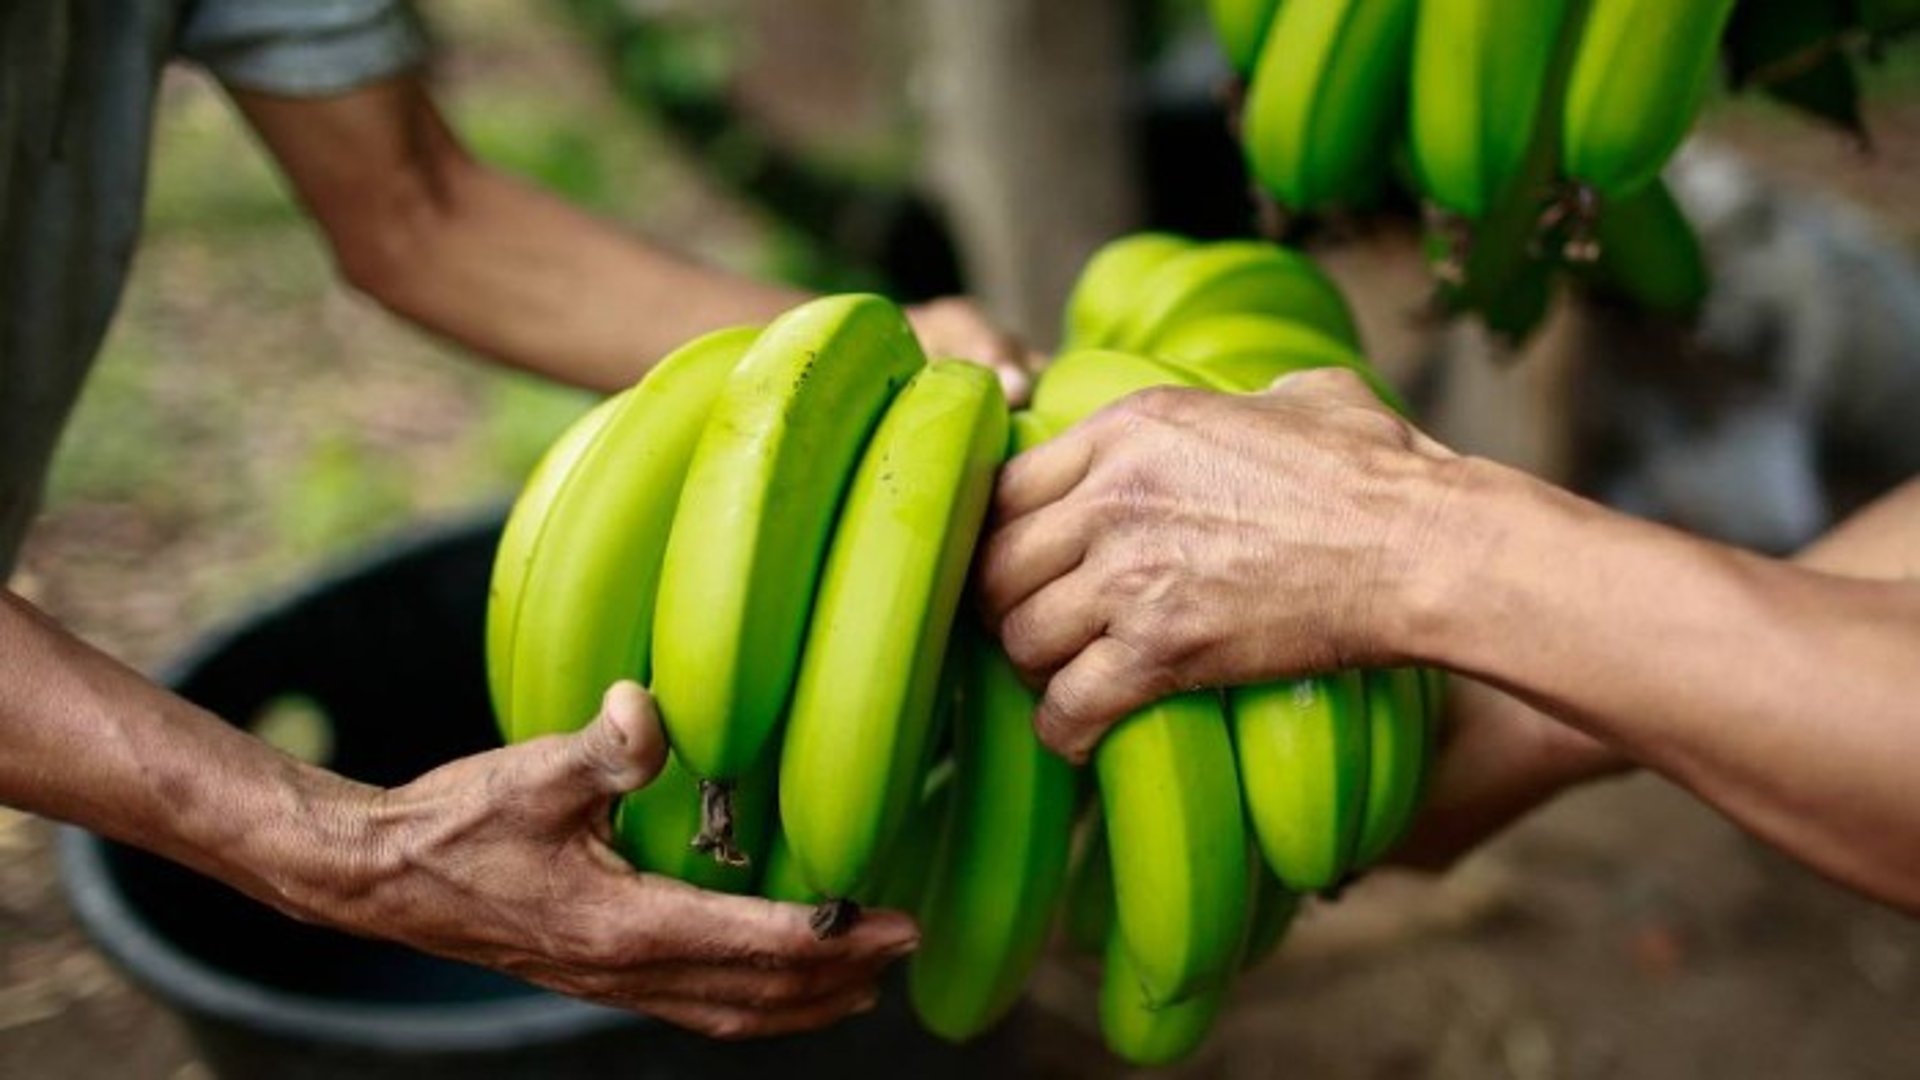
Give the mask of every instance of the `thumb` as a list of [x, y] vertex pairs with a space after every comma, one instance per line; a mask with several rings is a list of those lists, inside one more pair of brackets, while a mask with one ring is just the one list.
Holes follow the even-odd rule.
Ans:
[[604, 696], [600, 713], [586, 728], [571, 736], [561, 753], [568, 772], [579, 780], [586, 791], [610, 798], [644, 787], [657, 776], [664, 765], [668, 745], [653, 700], [647, 691], [634, 682], [624, 680], [611, 686]]

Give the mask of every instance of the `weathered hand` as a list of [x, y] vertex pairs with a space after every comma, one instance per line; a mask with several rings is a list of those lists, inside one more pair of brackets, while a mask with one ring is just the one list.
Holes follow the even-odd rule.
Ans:
[[913, 306], [907, 310], [908, 317], [929, 356], [967, 359], [991, 368], [999, 377], [1010, 404], [1019, 407], [1026, 405], [1032, 387], [1032, 373], [1041, 366], [1044, 358], [1015, 337], [994, 324], [975, 302], [963, 297], [948, 297]]
[[816, 940], [805, 907], [704, 892], [670, 879], [633, 872], [610, 847], [609, 809], [615, 797], [648, 783], [662, 765], [666, 746], [651, 700], [638, 686], [624, 682], [608, 691], [600, 718], [576, 735], [551, 737], [456, 761], [405, 786], [370, 797], [367, 864], [339, 922], [435, 953], [499, 969], [561, 992], [650, 1014], [710, 1036], [739, 1039], [819, 1028], [872, 1005], [878, 972], [917, 944], [917, 929], [898, 913], [867, 912], [852, 932], [829, 941]]
[[1428, 529], [1448, 491], [1444, 467], [1454, 456], [1383, 407], [1353, 373], [1328, 369], [1291, 375], [1264, 394], [1237, 397], [1187, 390], [1155, 390], [1133, 396], [1005, 467], [996, 497], [996, 527], [983, 548], [980, 575], [983, 602], [1011, 657], [1045, 692], [1035, 723], [1046, 744], [1076, 761], [1084, 758], [1109, 726], [1137, 708], [1182, 689], [1258, 682], [1307, 672], [1395, 662], [1383, 624], [1398, 608], [1382, 598], [1411, 584]]

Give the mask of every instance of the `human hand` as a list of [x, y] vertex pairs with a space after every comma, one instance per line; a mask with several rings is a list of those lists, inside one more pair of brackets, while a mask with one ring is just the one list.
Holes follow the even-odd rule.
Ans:
[[908, 307], [906, 314], [929, 357], [951, 357], [969, 360], [991, 368], [998, 375], [1010, 405], [1016, 408], [1026, 405], [1032, 389], [1032, 375], [1043, 363], [1044, 357], [993, 323], [973, 300], [962, 297], [947, 297]]
[[1292, 374], [1263, 394], [1234, 397], [1192, 390], [1153, 390], [1128, 398], [1005, 467], [996, 493], [994, 530], [983, 546], [979, 576], [983, 603], [1010, 656], [1045, 692], [1035, 720], [1041, 739], [1070, 759], [1083, 761], [1108, 727], [1141, 706], [1185, 689], [1255, 683], [1308, 672], [1397, 664], [1394, 597], [1414, 587], [1428, 533], [1447, 497], [1447, 465], [1455, 456], [1387, 410], [1352, 372], [1328, 369]]
[[868, 911], [844, 937], [817, 940], [806, 907], [706, 892], [673, 880], [632, 871], [610, 845], [610, 809], [617, 796], [648, 784], [663, 764], [666, 746], [651, 699], [638, 685], [622, 682], [607, 692], [600, 717], [576, 735], [550, 737], [459, 760], [371, 799], [369, 852], [344, 913], [318, 913], [358, 931], [395, 939], [436, 954], [495, 968], [563, 993], [641, 1012], [719, 1039], [754, 1037], [816, 1029], [871, 1007], [880, 970], [916, 946], [917, 928], [898, 913]]

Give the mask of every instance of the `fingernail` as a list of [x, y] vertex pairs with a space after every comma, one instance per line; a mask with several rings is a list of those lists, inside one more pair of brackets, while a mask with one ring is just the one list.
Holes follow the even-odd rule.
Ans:
[[855, 1015], [870, 1013], [878, 1007], [879, 999], [877, 994], [870, 994], [857, 1002], [851, 1011]]
[[888, 947], [884, 955], [891, 959], [895, 959], [907, 956], [916, 951], [920, 943], [919, 938], [911, 938], [896, 943]]

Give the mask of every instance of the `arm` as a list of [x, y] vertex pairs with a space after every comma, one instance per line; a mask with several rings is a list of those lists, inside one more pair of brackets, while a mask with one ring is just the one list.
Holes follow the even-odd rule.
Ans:
[[[1512, 695], [1471, 679], [1454, 679], [1443, 750], [1437, 762], [1426, 810], [1397, 856], [1404, 864], [1438, 870], [1569, 787], [1630, 770], [1631, 762], [1611, 748]], [[1888, 581], [1920, 579], [1920, 481], [1915, 481], [1854, 516], [1794, 559], [1802, 565], [1849, 577]]]
[[[1837, 879], [1893, 903], [1920, 911], [1920, 668], [1920, 583], [1854, 580], [1817, 568], [1858, 544], [1877, 553], [1845, 565], [1897, 568], [1898, 539], [1834, 541], [1806, 567], [1766, 560], [1614, 514], [1508, 469], [1451, 454], [1379, 407], [1354, 378], [1316, 371], [1248, 399], [1167, 390], [1139, 396], [1009, 466], [999, 493], [1000, 526], [985, 550], [982, 584], [1014, 658], [1048, 686], [1037, 721], [1049, 743], [1082, 757], [1106, 727], [1138, 705], [1182, 686], [1235, 684], [1342, 666], [1430, 663], [1479, 678], [1632, 761], [1676, 779], [1750, 830]], [[1875, 517], [1911, 523], [1920, 513], [1893, 508]], [[1600, 753], [1571, 772], [1606, 769]]]
[[661, 765], [665, 745], [648, 697], [631, 684], [610, 691], [602, 716], [578, 735], [546, 739], [454, 762], [404, 787], [382, 791], [296, 762], [156, 686], [68, 635], [21, 599], [0, 591], [0, 803], [75, 823], [183, 862], [291, 915], [503, 970], [560, 991], [643, 1012], [716, 1036], [760, 1035], [818, 1027], [868, 1006], [879, 969], [912, 945], [914, 928], [901, 916], [879, 912], [844, 938], [819, 943], [808, 926], [807, 908], [711, 894], [628, 870], [608, 843], [611, 800], [648, 782]]
[[[417, 76], [406, 75], [326, 98], [288, 98], [233, 88], [233, 99], [282, 167], [326, 235], [344, 279], [396, 313], [490, 357], [576, 385], [606, 391], [626, 387], [666, 353], [699, 333], [729, 325], [764, 322], [806, 298], [802, 293], [741, 278], [678, 258], [472, 159], [446, 124]], [[1024, 397], [1030, 355], [965, 301], [951, 298], [908, 311], [930, 352], [967, 357], [995, 367], [1012, 396]]]

